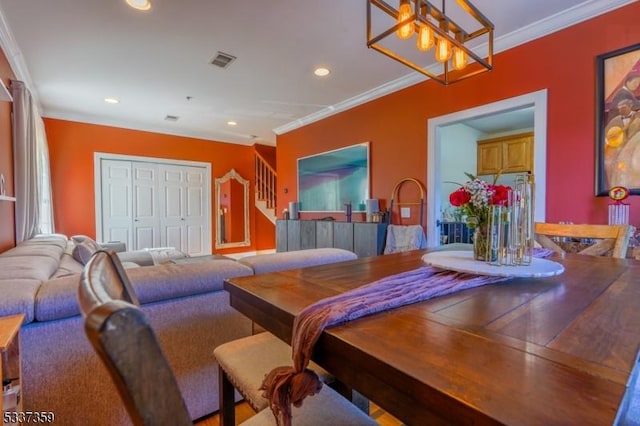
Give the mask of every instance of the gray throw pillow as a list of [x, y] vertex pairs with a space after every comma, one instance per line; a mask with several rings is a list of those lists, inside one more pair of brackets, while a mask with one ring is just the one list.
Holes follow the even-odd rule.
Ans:
[[78, 235], [74, 235], [69, 238], [75, 243], [73, 244], [78, 244], [87, 239], [93, 240], [91, 238], [85, 235], [80, 234]]
[[96, 251], [100, 250], [100, 246], [96, 242], [90, 238], [86, 238], [80, 242], [76, 244], [73, 250], [72, 255], [74, 259], [83, 265], [85, 265]]

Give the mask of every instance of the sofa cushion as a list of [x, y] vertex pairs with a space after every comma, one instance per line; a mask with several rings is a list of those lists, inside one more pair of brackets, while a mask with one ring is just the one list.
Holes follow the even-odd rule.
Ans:
[[51, 278], [56, 278], [81, 273], [83, 268], [83, 264], [74, 259], [72, 255], [68, 253], [64, 253], [61, 258], [59, 266]]
[[60, 243], [56, 242], [51, 244], [21, 244], [2, 253], [1, 257], [13, 257], [44, 256], [48, 257], [58, 262], [65, 250], [66, 242]]
[[140, 266], [150, 266], [154, 265], [154, 260], [149, 251], [143, 250], [137, 250], [133, 251], [118, 252], [117, 255], [121, 262], [130, 262], [138, 264]]
[[116, 253], [122, 262], [132, 262], [142, 266], [146, 266], [157, 265], [170, 262], [175, 259], [181, 259], [189, 257], [185, 252], [171, 248], [149, 248], [151, 249], [146, 249], [122, 252]]
[[89, 238], [86, 238], [80, 242], [76, 243], [72, 253], [74, 259], [81, 263], [82, 265], [86, 265], [86, 264], [95, 252], [102, 248], [93, 240]]
[[32, 238], [24, 241], [19, 244], [22, 245], [28, 245], [51, 244], [65, 246], [67, 241], [67, 237], [63, 234], [38, 234]]
[[[222, 286], [225, 278], [252, 275], [252, 269], [231, 260], [213, 260], [213, 261], [187, 265], [168, 264], [128, 269], [127, 275], [141, 304], [144, 304], [222, 290]], [[74, 316], [80, 314], [77, 297], [80, 275], [71, 275], [46, 281], [42, 285], [36, 296], [35, 310], [34, 314], [37, 321], [47, 321]]]
[[78, 293], [80, 274], [75, 274], [48, 280], [42, 284], [36, 296], [34, 310], [34, 317], [36, 321], [48, 321], [73, 316], [79, 314], [78, 299]]
[[2, 290], [2, 303], [0, 303], [0, 316], [5, 316], [17, 314], [25, 314], [25, 324], [34, 321], [34, 301], [40, 285], [40, 281], [31, 279], [6, 279], [0, 281], [0, 287]]
[[57, 269], [59, 264], [59, 258], [56, 260], [49, 256], [36, 256], [38, 255], [26, 256], [0, 256], [0, 280], [5, 279], [30, 279], [42, 281], [49, 279]]
[[314, 249], [300, 250], [294, 251], [255, 255], [244, 257], [237, 261], [252, 268], [255, 274], [285, 270], [338, 262], [356, 259], [357, 255], [350, 251], [337, 248], [318, 248]]
[[233, 260], [212, 260], [193, 264], [178, 264], [168, 263], [159, 265], [127, 270], [128, 276], [141, 303], [146, 303], [222, 290], [225, 278], [253, 275], [252, 269]]

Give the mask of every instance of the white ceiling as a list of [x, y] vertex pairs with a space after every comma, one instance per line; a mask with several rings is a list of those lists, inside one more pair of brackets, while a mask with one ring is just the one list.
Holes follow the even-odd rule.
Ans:
[[[26, 82], [36, 97], [43, 116], [242, 144], [275, 144], [275, 135], [427, 78], [366, 47], [366, 0], [247, 0], [152, 0], [151, 11], [140, 12], [130, 8], [121, 0], [0, 0], [0, 42], [18, 78]], [[633, 0], [475, 0], [473, 4], [495, 24], [495, 51], [499, 52], [537, 37], [629, 3]], [[227, 69], [215, 68], [210, 62], [218, 50], [238, 57]], [[320, 65], [328, 66], [333, 72], [323, 79], [313, 76], [313, 69]], [[121, 100], [117, 105], [106, 104], [103, 99], [110, 96]], [[179, 117], [175, 122], [165, 121], [167, 114]], [[226, 124], [227, 120], [237, 121], [235, 128]], [[396, 8], [396, 0], [386, 0]]]

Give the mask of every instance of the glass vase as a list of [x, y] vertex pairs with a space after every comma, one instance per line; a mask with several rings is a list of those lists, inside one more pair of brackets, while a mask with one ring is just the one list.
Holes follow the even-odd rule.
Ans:
[[498, 206], [490, 206], [487, 217], [487, 221], [479, 222], [474, 229], [473, 247], [474, 255], [474, 260], [483, 261], [494, 264], [501, 261], [500, 255], [505, 237], [505, 225], [508, 223], [505, 220], [505, 208]]
[[480, 261], [487, 261], [491, 260], [487, 257], [487, 246], [489, 242], [488, 233], [489, 232], [487, 223], [478, 223], [474, 229], [473, 240], [473, 249], [474, 259]]

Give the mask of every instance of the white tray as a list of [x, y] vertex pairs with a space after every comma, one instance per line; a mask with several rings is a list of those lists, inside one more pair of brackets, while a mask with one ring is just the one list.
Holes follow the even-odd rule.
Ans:
[[537, 258], [533, 258], [532, 264], [524, 266], [504, 266], [492, 265], [483, 261], [473, 260], [473, 251], [436, 251], [424, 255], [422, 259], [426, 264], [438, 268], [460, 272], [482, 275], [508, 277], [529, 277], [533, 278], [555, 276], [564, 272], [564, 267], [559, 263], [545, 259]]

